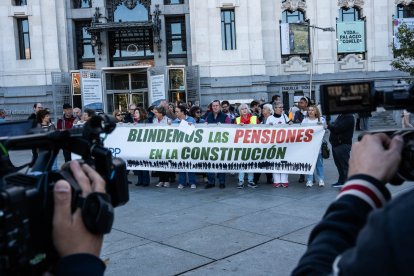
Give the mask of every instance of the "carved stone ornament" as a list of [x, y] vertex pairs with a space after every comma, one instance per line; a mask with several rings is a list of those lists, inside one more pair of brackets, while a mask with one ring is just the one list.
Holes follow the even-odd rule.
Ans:
[[362, 60], [357, 56], [354, 54], [350, 54], [348, 55], [340, 61], [338, 63], [340, 72], [341, 71], [365, 71], [366, 69], [366, 61]]
[[309, 64], [304, 60], [297, 56], [293, 56], [295, 57], [290, 58], [284, 65], [283, 71], [287, 73], [303, 73], [309, 71]]
[[412, 4], [414, 4], [414, 0], [395, 0], [395, 4], [397, 5], [401, 5], [399, 4], [406, 6]]
[[338, 6], [341, 8], [351, 8], [355, 7], [362, 8], [364, 4], [364, 0], [338, 0]]
[[306, 10], [306, 2], [303, 0], [286, 0], [286, 1], [282, 3], [282, 10], [286, 10], [295, 11], [299, 9], [300, 10]]

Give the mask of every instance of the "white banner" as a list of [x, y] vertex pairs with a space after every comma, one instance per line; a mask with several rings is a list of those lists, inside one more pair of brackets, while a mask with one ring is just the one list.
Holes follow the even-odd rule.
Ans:
[[325, 131], [322, 126], [263, 126], [259, 125], [253, 126], [216, 126], [196, 125], [192, 133], [186, 132], [177, 126], [124, 126], [120, 125], [105, 139], [105, 147], [109, 148], [114, 156], [126, 160], [128, 170], [172, 171], [179, 172], [187, 171], [200, 172], [273, 172], [297, 174], [308, 174], [313, 173], [323, 136]]
[[150, 92], [150, 103], [153, 103], [157, 101], [166, 99], [165, 90], [165, 86], [164, 75], [155, 75], [150, 77], [150, 83], [151, 87]]
[[103, 98], [101, 80], [100, 78], [82, 78], [81, 82], [82, 88], [82, 99], [84, 108], [88, 108], [98, 110], [103, 110]]

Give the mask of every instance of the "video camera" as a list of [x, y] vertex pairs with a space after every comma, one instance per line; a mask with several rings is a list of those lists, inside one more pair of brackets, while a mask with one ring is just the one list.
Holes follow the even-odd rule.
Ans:
[[[53, 189], [55, 183], [61, 179], [67, 180], [72, 188], [72, 213], [80, 206], [84, 224], [90, 232], [100, 234], [109, 233], [112, 227], [114, 216], [113, 207], [121, 206], [129, 201], [129, 196], [125, 162], [121, 159], [113, 158], [110, 151], [103, 146], [101, 135], [109, 134], [116, 128], [115, 118], [105, 115], [94, 116], [82, 127], [61, 131], [36, 133], [24, 135], [0, 137], [0, 275], [36, 275], [41, 274], [55, 264], [58, 257], [52, 243]], [[80, 186], [74, 179], [67, 163], [58, 171], [52, 171], [53, 162], [61, 149], [82, 156], [82, 161], [90, 165], [100, 174], [105, 181], [107, 194], [99, 193], [91, 193], [86, 198], [82, 197]], [[8, 150], [26, 150], [29, 149], [38, 151], [38, 158], [25, 166], [29, 167], [26, 173], [19, 172], [12, 163], [8, 154]], [[23, 125], [30, 126], [27, 122], [18, 123], [14, 122], [0, 123], [0, 134], [4, 134], [6, 128], [11, 135], [21, 134]]]
[[[341, 83], [321, 85], [320, 89], [321, 93], [321, 105], [323, 113], [327, 115], [347, 113], [362, 113], [375, 111], [377, 107], [381, 107], [392, 110], [399, 109], [406, 109], [410, 112], [414, 112], [414, 84], [412, 84], [406, 89], [400, 89], [392, 91], [376, 91], [372, 80], [365, 82], [357, 82]], [[392, 130], [383, 130], [375, 131], [375, 133], [381, 132], [385, 133], [391, 137], [398, 134], [402, 136], [404, 140], [404, 148], [402, 152], [402, 159], [397, 174], [391, 182], [391, 184], [401, 184], [406, 180], [414, 181], [414, 130], [402, 129]], [[363, 138], [360, 135], [359, 139]]]

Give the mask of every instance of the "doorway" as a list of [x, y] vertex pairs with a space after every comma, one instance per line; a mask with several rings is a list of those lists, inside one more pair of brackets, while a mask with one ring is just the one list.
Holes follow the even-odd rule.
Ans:
[[129, 104], [134, 104], [138, 107], [148, 108], [148, 85], [147, 68], [140, 68], [136, 70], [119, 70], [107, 72], [105, 73], [107, 105], [108, 114], [110, 114], [116, 109], [120, 110], [123, 113], [127, 113]]

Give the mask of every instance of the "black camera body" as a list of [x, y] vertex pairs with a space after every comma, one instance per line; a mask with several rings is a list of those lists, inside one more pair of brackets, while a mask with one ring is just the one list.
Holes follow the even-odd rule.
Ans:
[[[324, 114], [328, 115], [346, 113], [362, 113], [375, 111], [377, 107], [381, 107], [392, 110], [402, 109], [406, 109], [411, 112], [414, 112], [414, 84], [412, 84], [406, 89], [400, 89], [392, 91], [375, 91], [374, 82], [370, 81], [363, 82], [354, 82], [327, 84], [320, 87], [321, 93], [321, 107]], [[385, 133], [391, 137], [398, 134], [402, 136], [404, 140], [404, 148], [402, 152], [402, 160], [400, 164], [399, 169], [391, 184], [402, 184], [404, 180], [414, 181], [414, 130], [408, 129], [395, 129], [393, 130], [380, 130], [367, 133], [376, 133], [380, 132]], [[364, 134], [358, 138], [361, 139]]]
[[362, 82], [351, 82], [320, 85], [321, 104], [323, 113], [328, 115], [333, 114], [347, 113], [368, 112], [375, 111], [377, 107], [383, 107], [386, 109], [406, 109], [411, 112], [414, 112], [414, 84], [410, 85], [407, 89], [400, 89], [392, 91], [379, 91], [375, 90], [374, 81], [366, 81]]
[[[36, 275], [48, 270], [55, 264], [58, 258], [53, 246], [52, 237], [53, 193], [54, 184], [61, 179], [67, 180], [72, 187], [72, 209], [73, 213], [79, 206], [82, 210], [82, 218], [87, 229], [93, 233], [104, 234], [110, 232], [114, 217], [113, 207], [121, 206], [129, 201], [129, 195], [125, 163], [122, 159], [112, 158], [111, 152], [103, 146], [101, 135], [111, 133], [116, 126], [115, 119], [106, 115], [92, 117], [83, 127], [69, 130], [0, 138], [0, 275]], [[69, 166], [65, 164], [60, 171], [52, 171], [53, 162], [61, 148], [82, 156], [82, 161], [92, 166], [102, 177], [105, 181], [107, 194], [92, 193], [87, 198], [82, 198], [81, 189], [72, 176]], [[28, 172], [24, 173], [18, 172], [11, 162], [6, 150], [24, 150], [26, 149], [36, 149], [39, 157], [30, 164]]]

